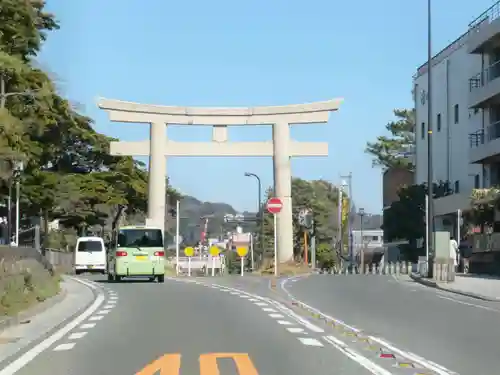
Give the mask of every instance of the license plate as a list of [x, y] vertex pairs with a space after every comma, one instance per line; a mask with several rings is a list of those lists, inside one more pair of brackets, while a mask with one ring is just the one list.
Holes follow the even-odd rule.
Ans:
[[88, 265], [88, 266], [89, 269], [93, 269], [94, 266], [92, 265]]
[[140, 261], [147, 260], [147, 256], [136, 256], [136, 258], [135, 256], [136, 260], [142, 260]]

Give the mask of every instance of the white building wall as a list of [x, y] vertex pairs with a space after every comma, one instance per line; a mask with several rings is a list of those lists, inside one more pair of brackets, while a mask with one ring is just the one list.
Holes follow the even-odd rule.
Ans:
[[[469, 164], [469, 135], [483, 126], [482, 115], [481, 111], [476, 113], [468, 108], [469, 78], [481, 70], [481, 56], [467, 54], [466, 41], [467, 35], [464, 35], [434, 57], [432, 69], [432, 112], [433, 140], [433, 182], [450, 181], [450, 188], [455, 189], [455, 181], [459, 181], [459, 191], [453, 196], [449, 196], [437, 199], [435, 206], [435, 215], [442, 215], [455, 211], [468, 202], [471, 190], [474, 186], [474, 175], [478, 174], [482, 182], [482, 165]], [[427, 83], [428, 78], [426, 66], [422, 66], [414, 79], [416, 118], [416, 184], [427, 182], [427, 136], [428, 117]], [[455, 118], [455, 106], [458, 106], [458, 122]], [[438, 113], [441, 118], [441, 129], [438, 129]]]

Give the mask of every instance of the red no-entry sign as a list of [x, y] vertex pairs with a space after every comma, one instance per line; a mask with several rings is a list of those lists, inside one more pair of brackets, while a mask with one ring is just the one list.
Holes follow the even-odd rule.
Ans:
[[267, 201], [266, 208], [270, 214], [275, 214], [279, 213], [282, 209], [283, 205], [282, 201], [278, 198], [274, 197], [275, 198], [271, 198]]

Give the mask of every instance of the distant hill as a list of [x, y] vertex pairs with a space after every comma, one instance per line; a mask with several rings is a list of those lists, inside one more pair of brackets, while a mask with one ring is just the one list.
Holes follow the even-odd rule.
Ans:
[[[185, 196], [180, 203], [180, 232], [186, 242], [195, 242], [200, 239], [200, 235], [204, 225], [204, 217], [208, 217], [208, 237], [218, 237], [223, 235], [227, 232], [235, 229], [236, 224], [228, 224], [224, 222], [224, 215], [234, 215], [239, 213], [248, 216], [255, 216], [255, 213], [243, 212], [238, 212], [230, 205], [226, 203], [216, 202], [203, 202], [191, 196]], [[255, 224], [249, 223], [243, 225], [243, 230], [253, 230]], [[168, 227], [175, 230], [175, 219], [171, 218]]]

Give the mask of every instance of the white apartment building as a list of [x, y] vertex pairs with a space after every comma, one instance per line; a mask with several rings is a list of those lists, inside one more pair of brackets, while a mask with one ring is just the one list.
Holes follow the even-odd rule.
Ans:
[[[473, 188], [486, 188], [500, 183], [500, 0], [469, 25], [468, 31], [432, 58], [432, 91], [433, 161], [433, 178], [435, 183], [440, 183], [439, 196], [435, 201], [436, 229], [447, 229], [453, 233], [456, 226], [456, 213], [458, 209], [466, 210], [470, 205], [470, 195]], [[428, 123], [427, 64], [423, 64], [414, 76], [414, 96], [416, 112], [416, 139], [415, 162], [416, 166], [415, 183], [419, 184], [427, 181], [427, 127]]]

